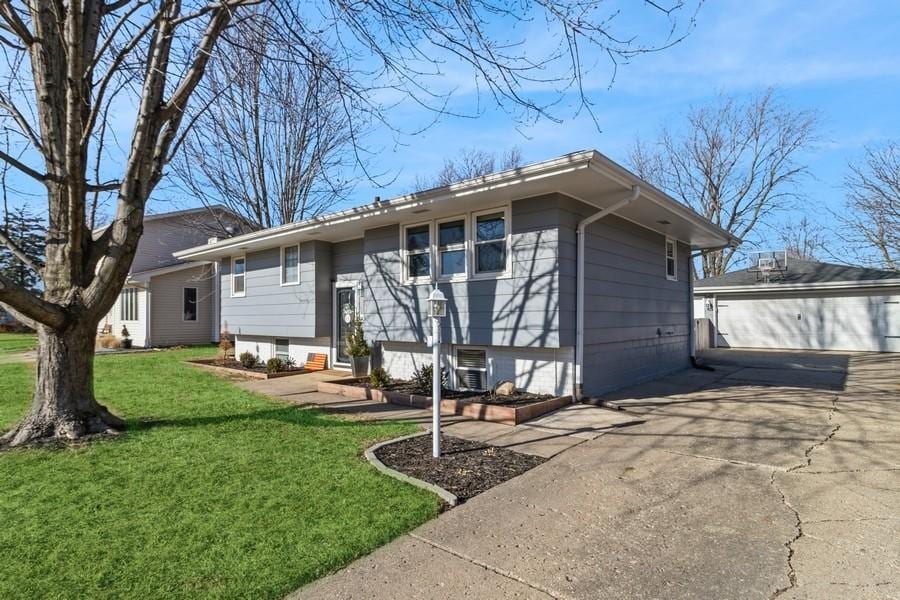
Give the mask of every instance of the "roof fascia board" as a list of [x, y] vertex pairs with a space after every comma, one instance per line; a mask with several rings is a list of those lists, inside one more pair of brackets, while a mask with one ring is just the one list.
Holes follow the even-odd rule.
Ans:
[[750, 285], [728, 286], [694, 287], [695, 296], [711, 293], [719, 294], [732, 292], [737, 293], [755, 292], [760, 293], [769, 293], [775, 291], [796, 291], [826, 289], [842, 289], [884, 287], [900, 287], [900, 279], [887, 279], [883, 280], [848, 281], [813, 283], [791, 284]]

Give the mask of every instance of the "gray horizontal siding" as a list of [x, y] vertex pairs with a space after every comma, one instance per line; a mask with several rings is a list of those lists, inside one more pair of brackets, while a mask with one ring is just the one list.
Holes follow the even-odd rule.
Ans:
[[611, 214], [589, 226], [585, 241], [585, 326], [584, 387], [586, 393], [594, 395], [649, 379], [688, 366], [690, 353], [690, 252], [688, 246], [678, 244], [678, 281], [668, 281], [665, 271], [665, 237]]
[[[153, 277], [150, 284], [151, 296], [150, 340], [154, 346], [188, 345], [210, 343], [213, 335], [213, 295], [215, 280], [214, 275], [209, 267], [199, 266], [194, 268]], [[198, 312], [196, 321], [183, 321], [183, 290], [186, 286], [197, 288]]]

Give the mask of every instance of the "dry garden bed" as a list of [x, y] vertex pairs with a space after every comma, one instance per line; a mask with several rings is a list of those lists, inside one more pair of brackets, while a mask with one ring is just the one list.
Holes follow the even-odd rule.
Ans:
[[424, 435], [409, 438], [377, 448], [375, 455], [385, 466], [415, 478], [438, 486], [452, 493], [462, 502], [493, 487], [511, 479], [545, 462], [544, 458], [523, 454], [507, 449], [449, 436], [441, 436], [442, 456], [436, 459], [431, 456], [432, 436]]
[[[520, 390], [513, 390], [509, 393], [459, 391], [444, 388], [442, 392], [441, 413], [449, 415], [459, 415], [475, 419], [515, 425], [552, 411], [571, 403], [571, 396], [558, 397], [528, 393]], [[430, 408], [432, 403], [429, 373], [417, 373], [413, 380], [392, 380], [378, 368], [370, 378], [354, 378], [318, 383], [318, 392], [340, 394], [353, 399], [367, 399], [422, 408]]]

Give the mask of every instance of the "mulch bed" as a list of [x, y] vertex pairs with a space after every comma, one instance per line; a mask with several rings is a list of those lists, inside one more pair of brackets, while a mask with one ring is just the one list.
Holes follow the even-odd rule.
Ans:
[[[193, 361], [202, 364], [206, 364], [210, 366], [214, 366], [243, 371], [266, 374], [267, 370], [264, 362], [259, 365], [253, 368], [247, 368], [239, 361], [231, 359], [225, 360], [219, 359], [215, 359], [211, 361]], [[283, 369], [277, 373], [300, 372], [305, 370], [301, 367], [295, 366]]]
[[442, 435], [442, 457], [435, 460], [431, 454], [432, 437], [427, 434], [384, 446], [375, 451], [377, 458], [388, 467], [418, 479], [434, 484], [451, 492], [462, 502], [546, 462], [544, 458], [523, 454], [504, 448], [487, 445], [483, 443]]
[[[535, 394], [516, 390], [514, 394], [507, 396], [496, 395], [488, 392], [466, 391], [442, 389], [441, 398], [447, 400], [460, 400], [477, 403], [501, 406], [523, 406], [540, 402], [554, 398], [554, 396], [546, 394]], [[395, 380], [380, 390], [429, 397], [433, 394], [431, 388], [424, 389], [409, 381]], [[369, 387], [367, 379], [359, 379], [346, 384], [365, 388]]]

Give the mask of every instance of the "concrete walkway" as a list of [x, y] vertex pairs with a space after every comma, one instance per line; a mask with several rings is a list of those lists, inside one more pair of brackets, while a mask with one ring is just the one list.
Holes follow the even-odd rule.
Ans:
[[607, 398], [626, 416], [646, 421], [639, 425], [609, 430], [559, 454], [536, 469], [491, 490], [293, 595], [302, 598], [900, 598], [900, 387], [900, 355], [727, 352], [711, 356], [725, 367], [715, 372], [690, 371]]

